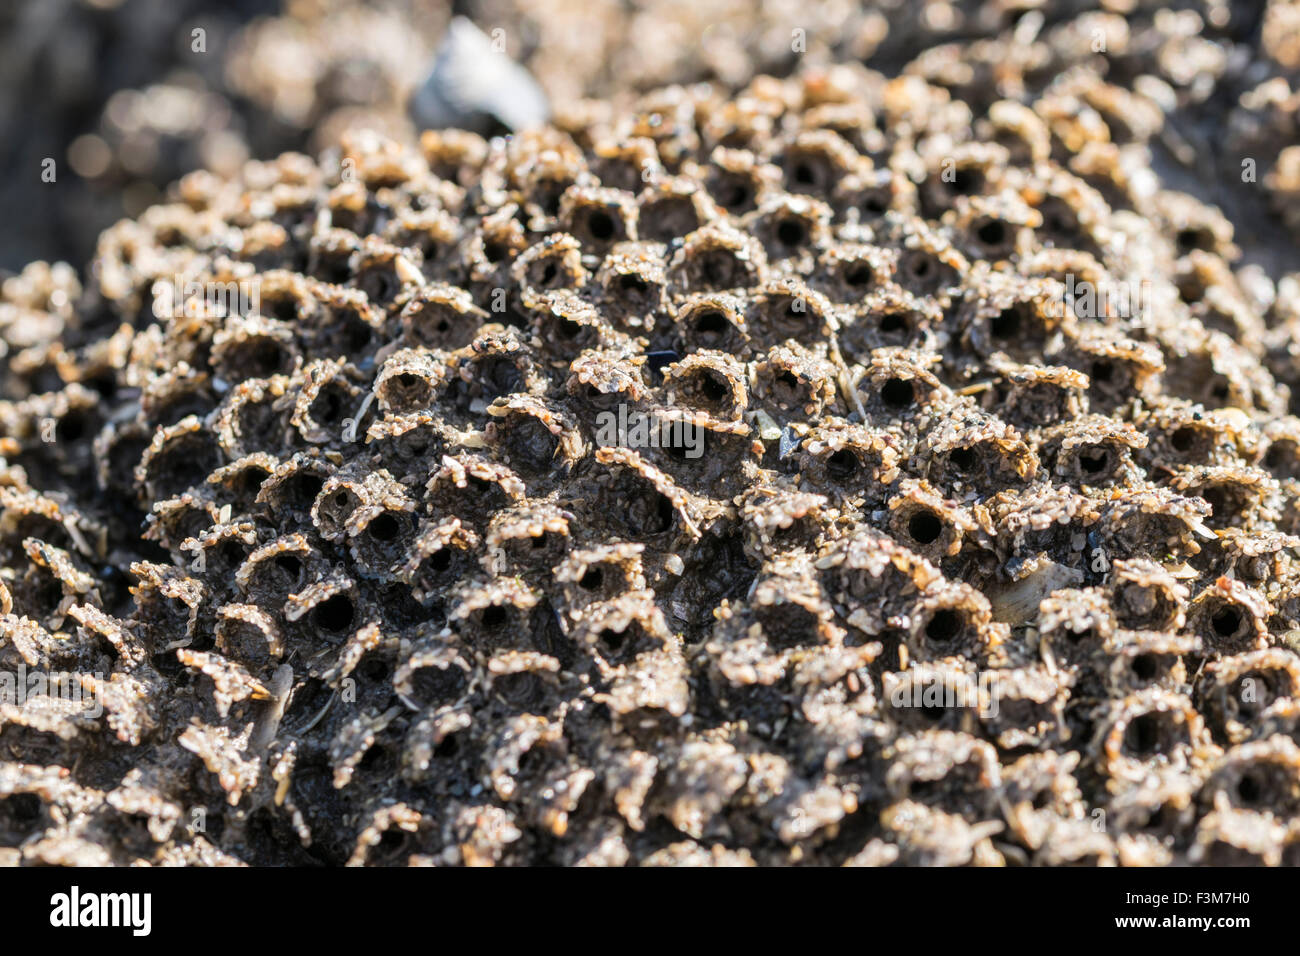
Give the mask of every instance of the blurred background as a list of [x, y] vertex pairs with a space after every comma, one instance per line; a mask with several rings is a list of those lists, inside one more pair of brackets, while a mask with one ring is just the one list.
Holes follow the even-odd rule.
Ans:
[[[853, 60], [886, 73], [918, 72], [945, 85], [974, 87], [982, 98], [1025, 98], [1061, 78], [1061, 49], [1035, 52], [1045, 44], [1081, 46], [1077, 60], [1125, 87], [1149, 75], [1148, 91], [1167, 117], [1154, 160], [1201, 181], [1218, 176], [1205, 155], [1221, 151], [1225, 138], [1259, 153], [1259, 181], [1274, 173], [1274, 193], [1300, 185], [1300, 155], [1278, 159], [1296, 141], [1297, 67], [1300, 63], [1300, 5], [1290, 0], [1194, 0], [1179, 4], [1136, 0], [740, 0], [0, 0], [0, 211], [0, 278], [39, 258], [85, 266], [99, 230], [164, 198], [168, 184], [197, 167], [228, 174], [246, 160], [293, 150], [317, 153], [350, 127], [370, 126], [402, 140], [415, 137], [408, 101], [428, 78], [453, 16], [467, 17], [531, 73], [555, 109], [571, 108], [584, 97], [603, 97], [669, 83], [712, 81], [737, 90], [755, 76]], [[1113, 43], [1103, 56], [1086, 45], [1099, 28]], [[54, 159], [54, 184], [41, 181], [48, 159]]]

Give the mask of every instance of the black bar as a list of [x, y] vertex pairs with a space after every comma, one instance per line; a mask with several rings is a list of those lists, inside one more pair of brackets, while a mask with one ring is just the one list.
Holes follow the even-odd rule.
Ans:
[[[152, 869], [11, 871], [1, 877], [8, 912], [22, 914], [15, 943], [28, 933], [51, 942], [75, 934], [130, 946], [145, 939], [171, 945], [207, 939], [220, 948], [226, 940], [268, 948], [322, 944], [334, 949], [351, 939], [377, 941], [413, 935], [449, 944], [461, 932], [484, 932], [503, 944], [544, 927], [547, 933], [602, 945], [603, 925], [651, 938], [690, 926], [695, 951], [707, 950], [712, 933], [729, 946], [751, 934], [761, 943], [771, 931], [816, 934], [894, 933], [917, 941], [1028, 945], [1104, 938], [1148, 942], [1194, 933], [1227, 945], [1259, 931], [1275, 934], [1294, 922], [1293, 883], [1285, 872], [1246, 869], [1086, 870], [997, 869], [989, 871], [918, 869], [816, 871], [805, 869], [669, 875], [651, 871], [599, 874], [588, 871], [479, 873], [448, 869], [396, 870]], [[80, 928], [51, 926], [58, 893], [68, 897], [75, 885], [82, 903], [92, 894], [150, 893], [149, 936], [136, 937], [131, 926]]]

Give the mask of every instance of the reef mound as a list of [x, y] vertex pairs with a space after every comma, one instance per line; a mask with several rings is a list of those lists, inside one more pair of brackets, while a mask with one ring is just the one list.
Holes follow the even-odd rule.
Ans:
[[25, 863], [858, 864], [1282, 862], [1300, 847], [1299, 591], [1300, 421], [1290, 414], [1300, 369], [1294, 289], [1238, 267], [1232, 226], [1216, 208], [1163, 184], [1136, 156], [1162, 125], [1159, 107], [1093, 75], [1061, 79], [1028, 105], [1001, 98], [978, 110], [936, 81], [843, 67], [754, 80], [735, 97], [703, 84], [560, 109], [551, 126], [489, 141], [467, 132], [425, 132], [418, 151], [360, 132], [316, 161], [298, 153], [246, 164], [236, 178], [189, 174], [166, 203], [103, 233], [86, 289], [70, 268], [35, 264], [3, 284], [0, 383], [0, 671], [50, 679], [0, 703], [0, 860]]

